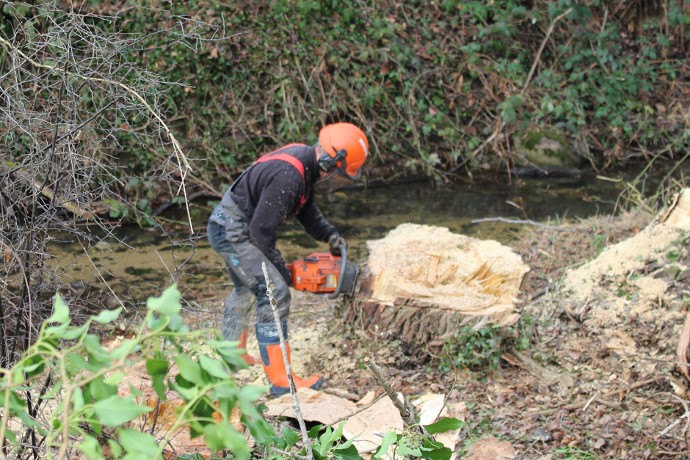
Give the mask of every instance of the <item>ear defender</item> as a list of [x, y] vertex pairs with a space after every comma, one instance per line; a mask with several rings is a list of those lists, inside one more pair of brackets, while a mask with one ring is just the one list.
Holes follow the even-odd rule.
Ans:
[[318, 160], [318, 165], [321, 170], [327, 173], [331, 172], [336, 168], [339, 161], [343, 160], [343, 167], [345, 162], [346, 152], [343, 148], [339, 150], [337, 150], [336, 155], [332, 157], [328, 153], [324, 153]]

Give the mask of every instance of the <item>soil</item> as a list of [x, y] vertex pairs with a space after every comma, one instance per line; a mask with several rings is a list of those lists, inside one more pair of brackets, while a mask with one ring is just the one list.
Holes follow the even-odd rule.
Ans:
[[[361, 359], [368, 355], [382, 368], [393, 388], [412, 400], [428, 393], [446, 394], [448, 406], [467, 408], [461, 416], [466, 423], [456, 448], [462, 458], [475, 442], [490, 435], [513, 445], [518, 459], [599, 458], [636, 459], [690, 458], [687, 381], [675, 363], [689, 295], [686, 281], [690, 276], [686, 231], [680, 229], [667, 239], [654, 231], [664, 217], [639, 211], [619, 216], [598, 217], [565, 225], [560, 230], [526, 223], [510, 245], [529, 267], [520, 296], [520, 320], [507, 334], [517, 334], [522, 340], [504, 340], [499, 369], [449, 369], [440, 366], [443, 357], [412, 352], [395, 341], [382, 340], [343, 321], [343, 304], [322, 297], [295, 292], [290, 323], [293, 366], [299, 375], [317, 371], [323, 374], [327, 382], [323, 391], [358, 400], [370, 391], [383, 392]], [[260, 365], [242, 372], [240, 380], [266, 384]], [[256, 355], [256, 343], [250, 340], [248, 349]]]

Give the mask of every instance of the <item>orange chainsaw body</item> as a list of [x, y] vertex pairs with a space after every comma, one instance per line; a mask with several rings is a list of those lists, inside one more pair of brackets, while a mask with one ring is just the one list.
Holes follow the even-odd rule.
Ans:
[[342, 293], [346, 295], [352, 295], [359, 272], [359, 267], [347, 261], [343, 274], [342, 263], [342, 257], [334, 256], [327, 252], [313, 253], [302, 259], [297, 260], [287, 266], [292, 274], [293, 287], [297, 290], [323, 294]]

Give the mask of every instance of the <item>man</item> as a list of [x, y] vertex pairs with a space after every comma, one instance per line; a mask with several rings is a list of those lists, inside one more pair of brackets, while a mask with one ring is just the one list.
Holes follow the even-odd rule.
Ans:
[[[335, 227], [326, 220], [315, 202], [314, 191], [316, 183], [337, 173], [353, 179], [359, 178], [368, 153], [368, 142], [364, 133], [357, 127], [349, 123], [336, 123], [325, 126], [320, 132], [317, 145], [290, 144], [262, 157], [240, 175], [224, 196], [209, 218], [208, 237], [212, 247], [224, 258], [234, 289], [226, 300], [222, 331], [227, 340], [240, 341], [240, 347], [245, 349], [248, 333], [247, 328], [253, 302], [256, 301], [256, 332], [263, 366], [271, 386], [271, 394], [278, 395], [289, 392], [289, 382], [282, 355], [278, 331], [266, 291], [266, 284], [262, 268], [264, 261], [271, 281], [289, 356], [287, 325], [290, 310], [290, 297], [291, 273], [276, 246], [277, 229], [288, 217], [294, 215], [309, 234], [318, 241], [328, 242], [331, 253], [339, 256], [341, 247], [347, 244]], [[293, 375], [296, 387], [319, 388], [322, 383], [321, 375], [316, 375], [303, 379]], [[245, 353], [244, 357], [249, 365], [257, 361]]]

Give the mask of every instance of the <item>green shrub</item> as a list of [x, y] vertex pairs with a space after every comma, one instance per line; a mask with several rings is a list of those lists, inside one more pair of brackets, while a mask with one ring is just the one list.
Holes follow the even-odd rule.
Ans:
[[[237, 432], [230, 423], [229, 416], [234, 407], [242, 411], [242, 420], [252, 432], [266, 432], [269, 427], [254, 404], [267, 388], [256, 386], [238, 386], [232, 375], [245, 365], [236, 344], [218, 339], [203, 340], [210, 331], [190, 331], [181, 317], [180, 294], [174, 286], [164, 291], [160, 297], [148, 299], [146, 316], [139, 330], [112, 350], [104, 348], [99, 337], [90, 331], [92, 325], [107, 327], [118, 320], [122, 309], [104, 310], [81, 325], [72, 325], [67, 304], [57, 294], [52, 315], [45, 321], [35, 342], [11, 369], [2, 369], [3, 378], [0, 382], [3, 405], [0, 439], [10, 459], [31, 448], [39, 458], [72, 458], [78, 449], [89, 459], [104, 459], [103, 445], [107, 445], [114, 458], [135, 459], [139, 458], [160, 459], [167, 441], [180, 427], [188, 426], [193, 436], [202, 436], [209, 447], [217, 451], [231, 450], [237, 458], [249, 458], [250, 450], [243, 435]], [[137, 399], [142, 393], [134, 387], [118, 389], [129, 368], [143, 361], [158, 399], [164, 402], [173, 394], [183, 402], [171, 426], [164, 430], [141, 432], [133, 422], [153, 409]], [[25, 441], [29, 436], [43, 440], [27, 448]], [[171, 372], [173, 363], [179, 372], [174, 377]], [[13, 420], [21, 420], [23, 425], [9, 422]]]
[[468, 326], [462, 328], [446, 341], [440, 366], [442, 370], [447, 371], [454, 368], [468, 369], [473, 371], [484, 370], [495, 370], [499, 368], [501, 356], [504, 351], [502, 346], [506, 338], [505, 333], [499, 326], [489, 325], [478, 329]]
[[[0, 438], [6, 458], [24, 458], [28, 455], [38, 458], [57, 459], [74, 458], [79, 450], [87, 459], [161, 460], [168, 441], [182, 428], [187, 427], [192, 437], [201, 437], [217, 458], [247, 459], [251, 458], [289, 459], [305, 456], [306, 451], [299, 434], [290, 428], [279, 433], [264, 419], [257, 401], [266, 391], [267, 387], [236, 384], [233, 373], [246, 366], [236, 343], [208, 337], [218, 333], [204, 330], [190, 331], [181, 315], [180, 293], [174, 285], [157, 297], [148, 299], [146, 315], [137, 331], [111, 349], [104, 347], [99, 336], [90, 331], [94, 325], [101, 329], [112, 327], [120, 319], [121, 309], [104, 310], [80, 325], [71, 324], [69, 308], [60, 296], [56, 296], [52, 314], [43, 324], [36, 340], [13, 367], [1, 370], [0, 391], [2, 398], [0, 422]], [[380, 458], [391, 449], [400, 454], [429, 459], [449, 459], [452, 451], [411, 426], [407, 431], [386, 434], [374, 458]], [[315, 426], [307, 433], [313, 458], [360, 458], [352, 442], [343, 440], [343, 422], [336, 427]], [[151, 423], [134, 423], [146, 416], [149, 422], [158, 416], [141, 390], [123, 381], [129, 369], [143, 363], [151, 382], [156, 406], [168, 400], [181, 401], [171, 421], [167, 420], [164, 427]], [[257, 443], [253, 450], [247, 443], [244, 435], [235, 430], [229, 419], [231, 413], [238, 408], [241, 413], [241, 420]], [[450, 417], [423, 427], [429, 435], [459, 428], [463, 423]], [[200, 455], [186, 454], [178, 459], [198, 459]]]

